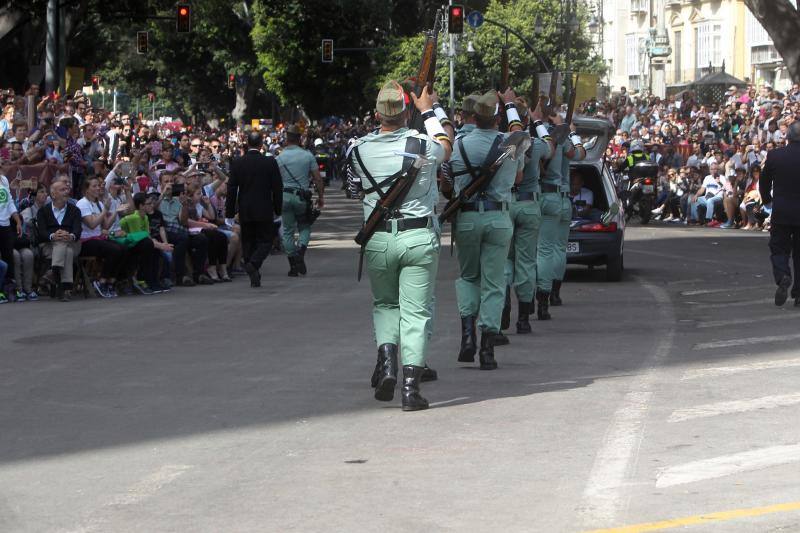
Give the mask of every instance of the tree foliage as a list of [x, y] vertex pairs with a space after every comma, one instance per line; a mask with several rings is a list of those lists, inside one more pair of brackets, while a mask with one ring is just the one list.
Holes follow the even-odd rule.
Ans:
[[797, 36], [800, 32], [800, 12], [791, 0], [744, 0], [746, 5], [765, 29], [771, 38], [777, 51], [780, 53], [793, 80], [800, 80], [800, 47], [797, 43]]

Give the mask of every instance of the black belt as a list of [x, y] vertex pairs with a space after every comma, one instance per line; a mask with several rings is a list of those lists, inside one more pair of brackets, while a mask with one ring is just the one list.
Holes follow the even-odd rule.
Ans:
[[488, 200], [480, 200], [475, 202], [465, 203], [460, 206], [460, 210], [465, 212], [480, 211], [480, 206], [483, 205], [483, 211], [491, 211], [508, 210], [507, 202], [499, 202]]
[[537, 193], [533, 192], [516, 192], [515, 195], [517, 201], [523, 201], [536, 200], [537, 198]]
[[378, 226], [375, 232], [384, 232], [391, 233], [393, 230], [393, 225], [392, 221], [395, 220], [398, 233], [399, 232], [414, 229], [428, 228], [431, 218], [429, 217], [421, 217], [419, 218], [407, 218], [391, 219], [384, 221], [383, 225]]
[[547, 193], [558, 193], [562, 192], [560, 187], [561, 186], [543, 183], [542, 182], [541, 187], [542, 192]]

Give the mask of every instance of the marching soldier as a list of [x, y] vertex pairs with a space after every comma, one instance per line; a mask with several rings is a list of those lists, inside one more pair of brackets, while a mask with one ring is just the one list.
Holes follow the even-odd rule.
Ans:
[[[524, 158], [520, 157], [515, 160], [506, 160], [480, 193], [469, 199], [461, 207], [454, 224], [460, 270], [460, 277], [456, 282], [457, 299], [462, 326], [462, 340], [458, 361], [473, 362], [476, 349], [476, 322], [481, 331], [479, 358], [481, 370], [492, 370], [497, 368], [494, 352], [495, 338], [500, 332], [500, 322], [504, 297], [504, 267], [513, 231], [509, 211], [512, 185], [521, 180]], [[457, 141], [451, 163], [456, 195], [498, 158], [504, 135], [497, 130], [499, 105], [497, 92], [491, 91], [482, 95], [474, 105], [475, 129]], [[520, 130], [522, 125], [514, 103], [515, 93], [509, 88], [502, 96], [511, 132]]]
[[[445, 132], [433, 109], [435, 94], [426, 88], [418, 98], [412, 94], [410, 98], [396, 81], [388, 81], [379, 92], [376, 107], [381, 129], [355, 141], [349, 155], [352, 171], [350, 185], [362, 188], [365, 220], [398, 177], [413, 164], [418, 154], [427, 160], [419, 170], [406, 196], [365, 245], [366, 264], [373, 295], [373, 321], [378, 350], [378, 359], [373, 378], [376, 400], [392, 401], [398, 376], [398, 345], [403, 349], [400, 357], [403, 365], [402, 410], [407, 411], [426, 409], [429, 402], [419, 394], [419, 384], [423, 377], [428, 340], [428, 326], [431, 319], [431, 298], [438, 267], [439, 240], [434, 221], [434, 209], [438, 199], [436, 167], [450, 157], [452, 140]], [[422, 113], [427, 134], [407, 128], [412, 104]]]
[[[555, 146], [542, 120], [541, 105], [530, 112], [532, 137], [531, 147], [526, 158], [522, 181], [512, 189], [512, 198], [510, 214], [514, 227], [514, 235], [506, 267], [507, 295], [507, 306], [503, 312], [503, 326], [508, 327], [506, 320], [510, 323], [510, 287], [513, 286], [518, 300], [518, 318], [516, 324], [517, 334], [531, 333], [529, 318], [534, 302], [534, 293], [537, 281], [537, 251], [542, 214], [540, 203], [541, 188], [539, 183], [541, 163], [551, 158]], [[518, 113], [523, 119], [523, 127], [528, 128], [528, 107], [524, 99], [518, 97], [516, 104]]]
[[[541, 204], [542, 218], [537, 256], [537, 284], [536, 301], [538, 305], [537, 316], [539, 320], [550, 320], [549, 306], [551, 301], [555, 301], [560, 306], [559, 291], [566, 267], [566, 250], [572, 213], [572, 206], [569, 197], [569, 160], [582, 160], [586, 154], [578, 134], [572, 133], [561, 143], [555, 145], [552, 158], [548, 162], [541, 182], [542, 196]], [[549, 118], [554, 126], [562, 124], [564, 120], [556, 113]], [[556, 295], [554, 300], [552, 294]]]
[[471, 94], [463, 98], [462, 105], [462, 126], [456, 131], [456, 139], [464, 136], [472, 132], [476, 128], [475, 124], [474, 105], [481, 96], [477, 94]]
[[[293, 124], [286, 128], [286, 146], [276, 158], [284, 186], [282, 199], [283, 203], [282, 216], [283, 245], [288, 257], [290, 268], [288, 275], [292, 277], [308, 273], [304, 258], [310, 239], [312, 222], [308, 217], [308, 208], [312, 195], [310, 188], [312, 178], [316, 188], [318, 197], [317, 204], [320, 209], [324, 206], [324, 185], [314, 155], [300, 146], [301, 133], [298, 127]], [[299, 239], [295, 241], [296, 231]]]

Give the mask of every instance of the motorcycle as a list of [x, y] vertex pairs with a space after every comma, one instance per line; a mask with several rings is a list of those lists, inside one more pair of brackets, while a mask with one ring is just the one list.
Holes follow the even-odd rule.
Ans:
[[620, 187], [620, 194], [625, 210], [627, 222], [636, 214], [643, 225], [648, 224], [651, 218], [657, 196], [657, 183], [658, 167], [656, 163], [648, 160], [637, 163], [621, 178]]
[[332, 170], [331, 166], [331, 158], [327, 153], [321, 152], [316, 154], [316, 160], [318, 167], [320, 175], [322, 179], [326, 186], [330, 185], [331, 177], [330, 175]]

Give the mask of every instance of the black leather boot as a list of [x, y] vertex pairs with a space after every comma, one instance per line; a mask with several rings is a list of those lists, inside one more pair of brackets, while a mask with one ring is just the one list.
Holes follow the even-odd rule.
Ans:
[[297, 256], [289, 255], [287, 258], [290, 265], [290, 269], [287, 276], [294, 277], [298, 277], [299, 274], [298, 269]]
[[506, 286], [505, 301], [501, 317], [501, 330], [506, 330], [510, 327], [511, 313], [511, 294], [510, 287]]
[[532, 332], [531, 326], [529, 322], [530, 308], [530, 303], [520, 301], [518, 307], [518, 319], [516, 323], [516, 329], [518, 334], [528, 334]]
[[480, 366], [480, 370], [493, 370], [497, 368], [497, 364], [494, 355], [494, 343], [496, 334], [485, 331], [483, 331], [481, 337], [479, 356]]
[[402, 411], [414, 411], [427, 409], [429, 405], [428, 401], [420, 395], [419, 385], [424, 368], [419, 366], [405, 365], [403, 368], [402, 407]]
[[493, 346], [503, 346], [511, 344], [509, 339], [506, 335], [501, 332], [500, 332], [496, 334], [495, 335], [493, 344], [495, 345]]
[[561, 306], [563, 302], [560, 296], [560, 289], [562, 284], [562, 280], [553, 280], [552, 285], [552, 290], [550, 294], [550, 305], [555, 306]]
[[307, 246], [300, 246], [298, 255], [297, 256], [297, 269], [300, 275], [307, 275], [307, 268], [304, 259], [305, 254], [307, 250]]
[[474, 362], [474, 357], [477, 350], [476, 342], [476, 317], [471, 316], [461, 318], [461, 329], [462, 335], [461, 342], [461, 346], [458, 358], [458, 362]]
[[379, 346], [376, 367], [373, 376], [373, 381], [375, 389], [374, 395], [376, 400], [383, 401], [390, 401], [393, 399], [395, 386], [397, 382], [398, 365], [397, 352], [397, 345], [388, 343]]
[[423, 368], [423, 372], [421, 378], [421, 382], [437, 381], [438, 377], [438, 374], [436, 370], [431, 368], [426, 364]]
[[551, 316], [549, 312], [549, 305], [550, 293], [542, 291], [537, 290], [536, 295], [536, 300], [538, 304], [537, 314], [538, 320], [550, 320]]

